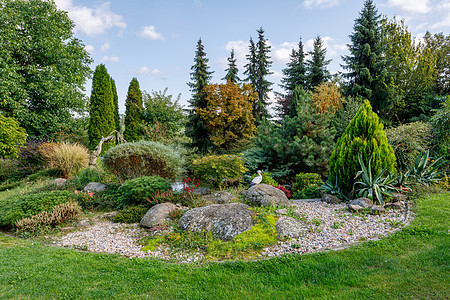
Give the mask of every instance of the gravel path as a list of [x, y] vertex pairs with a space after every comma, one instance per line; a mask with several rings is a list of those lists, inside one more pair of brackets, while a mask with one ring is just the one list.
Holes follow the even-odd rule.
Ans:
[[[288, 253], [308, 253], [332, 249], [339, 249], [363, 241], [377, 239], [392, 233], [402, 228], [409, 220], [406, 204], [401, 209], [387, 210], [385, 214], [375, 215], [349, 213], [345, 204], [329, 204], [319, 201], [299, 201], [294, 201], [296, 215], [311, 224], [312, 232], [307, 237], [286, 241], [282, 241], [262, 251], [261, 258], [273, 257]], [[102, 220], [87, 228], [77, 231], [73, 231], [54, 241], [54, 245], [62, 247], [69, 247], [99, 253], [115, 253], [132, 258], [136, 257], [141, 258], [150, 257], [187, 263], [203, 260], [203, 255], [199, 253], [189, 253], [171, 252], [165, 247], [160, 247], [152, 252], [145, 252], [141, 251], [142, 246], [138, 245], [138, 240], [148, 235], [147, 231], [141, 228], [136, 224], [121, 224]]]

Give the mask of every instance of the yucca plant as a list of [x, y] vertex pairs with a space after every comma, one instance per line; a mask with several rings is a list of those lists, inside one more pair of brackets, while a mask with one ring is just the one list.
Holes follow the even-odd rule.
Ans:
[[436, 183], [440, 181], [442, 177], [442, 172], [437, 171], [444, 163], [443, 157], [440, 157], [435, 160], [429, 158], [429, 149], [427, 151], [421, 154], [416, 158], [414, 166], [409, 170], [410, 176], [416, 180], [417, 182], [426, 186], [429, 186]]
[[333, 195], [341, 199], [347, 199], [347, 198], [342, 192], [338, 184], [338, 181], [336, 176], [335, 181], [336, 182], [331, 182], [330, 177], [320, 188], [320, 190], [325, 193]]
[[393, 185], [395, 178], [392, 174], [388, 172], [387, 176], [384, 176], [388, 169], [382, 168], [376, 177], [372, 175], [371, 164], [372, 157], [369, 159], [368, 166], [366, 167], [360, 155], [358, 153], [358, 161], [362, 169], [356, 173], [355, 180], [361, 176], [362, 181], [355, 182], [354, 186], [358, 185], [359, 186], [356, 190], [356, 194], [360, 197], [366, 197], [370, 199], [375, 203], [376, 200], [380, 205], [383, 205], [383, 196], [391, 196], [391, 192], [398, 191]]

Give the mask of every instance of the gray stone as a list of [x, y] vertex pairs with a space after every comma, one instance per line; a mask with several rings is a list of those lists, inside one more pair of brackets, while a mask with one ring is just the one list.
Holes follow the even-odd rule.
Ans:
[[89, 227], [91, 224], [90, 220], [86, 219], [82, 220], [80, 220], [76, 225], [76, 227], [82, 228], [85, 227]]
[[403, 201], [403, 202], [407, 200], [407, 196], [405, 194], [397, 193], [393, 193], [392, 196], [392, 202], [399, 202]]
[[285, 208], [281, 209], [279, 209], [275, 210], [275, 214], [282, 215], [286, 215], [287, 213], [287, 209]]
[[53, 179], [52, 184], [53, 184], [57, 186], [62, 186], [66, 184], [67, 180], [68, 179], [62, 178], [58, 178], [54, 180]]
[[277, 234], [278, 238], [283, 239], [287, 237], [292, 238], [299, 238], [308, 235], [311, 231], [310, 227], [307, 223], [297, 219], [291, 217], [287, 217], [283, 216], [277, 221], [276, 226]]
[[331, 204], [337, 204], [342, 202], [339, 198], [333, 195], [329, 194], [323, 194], [322, 197], [322, 201]]
[[167, 202], [155, 205], [151, 208], [148, 211], [141, 220], [140, 223], [141, 227], [151, 228], [157, 225], [162, 225], [166, 222], [169, 217], [170, 212], [171, 212], [177, 209], [176, 205], [173, 205], [175, 204], [168, 202]]
[[244, 198], [251, 203], [260, 206], [271, 206], [269, 205], [278, 206], [288, 206], [292, 203], [286, 196], [284, 192], [272, 186], [264, 184], [258, 184], [249, 188], [244, 194]]
[[91, 182], [85, 186], [83, 190], [85, 193], [86, 191], [93, 192], [97, 192], [102, 191], [107, 189], [107, 186], [104, 184], [96, 182]]
[[192, 209], [183, 214], [178, 223], [178, 224], [183, 231], [203, 232], [201, 231], [211, 232], [214, 237], [226, 241], [232, 240], [237, 235], [251, 228], [253, 224], [252, 212], [247, 205], [240, 203], [232, 203], [228, 204], [217, 204], [209, 205]]
[[203, 187], [199, 187], [199, 188], [194, 189], [193, 193], [196, 195], [206, 195], [211, 193], [212, 191], [211, 189]]
[[383, 213], [385, 212], [385, 208], [383, 206], [377, 205], [373, 205], [371, 208], [372, 213], [374, 214], [378, 214]]
[[112, 220], [119, 212], [118, 211], [114, 211], [112, 212], [108, 212], [103, 214], [101, 217], [108, 220]]
[[365, 208], [361, 207], [363, 206], [357, 205], [348, 204], [347, 206], [348, 206], [349, 211], [354, 212], [359, 212], [363, 210]]
[[206, 195], [203, 196], [203, 198], [207, 204], [221, 204], [230, 203], [234, 200], [237, 200], [237, 196], [232, 194], [227, 191], [217, 191], [210, 194]]
[[75, 227], [63, 227], [60, 229], [62, 233], [63, 231], [64, 233], [69, 232], [75, 230]]
[[404, 202], [394, 202], [392, 203], [385, 203], [384, 206], [386, 208], [398, 209], [402, 208], [402, 207], [404, 204]]
[[349, 202], [348, 205], [356, 205], [360, 206], [364, 208], [368, 208], [372, 207], [373, 203], [371, 202], [373, 201], [368, 198], [363, 197], [356, 199], [355, 199]]

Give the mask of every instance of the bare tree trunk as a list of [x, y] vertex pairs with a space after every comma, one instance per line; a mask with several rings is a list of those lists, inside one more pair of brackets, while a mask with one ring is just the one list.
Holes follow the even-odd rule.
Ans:
[[[91, 152], [89, 160], [89, 165], [90, 169], [98, 168], [97, 167], [97, 159], [101, 152], [103, 143], [113, 139], [117, 141], [122, 143], [126, 143], [126, 142], [118, 131], [114, 130], [106, 137], [102, 137], [98, 144], [95, 148], [94, 151]], [[113, 134], [117, 134], [117, 136], [115, 135]]]

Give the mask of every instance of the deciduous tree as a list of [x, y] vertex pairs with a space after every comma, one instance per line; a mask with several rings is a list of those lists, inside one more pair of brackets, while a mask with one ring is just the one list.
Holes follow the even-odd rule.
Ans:
[[86, 108], [85, 104], [84, 85], [91, 72], [89, 65], [92, 61], [82, 42], [74, 37], [73, 30], [75, 26], [65, 12], [58, 10], [54, 2], [45, 0], [2, 0], [0, 6], [0, 108], [7, 117], [15, 117], [26, 130], [30, 137], [39, 139], [50, 138], [61, 130], [61, 126], [72, 123], [74, 112], [84, 112]]

